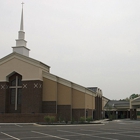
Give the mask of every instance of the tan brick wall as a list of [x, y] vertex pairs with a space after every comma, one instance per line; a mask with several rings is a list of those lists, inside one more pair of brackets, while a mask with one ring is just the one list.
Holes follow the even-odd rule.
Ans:
[[71, 105], [71, 96], [72, 96], [71, 92], [71, 88], [66, 86], [59, 83], [58, 84], [58, 93], [57, 97], [58, 95], [57, 100], [58, 98], [57, 103], [59, 105]]
[[57, 82], [50, 80], [46, 78], [43, 78], [43, 94], [42, 98], [43, 96], [42, 100], [45, 101], [57, 101]]
[[92, 95], [86, 94], [85, 95], [85, 108], [88, 109], [93, 109], [93, 104]]
[[92, 97], [93, 105], [92, 103], [93, 107], [93, 111], [95, 108], [95, 97], [93, 95]]
[[14, 58], [10, 60], [5, 63], [4, 62], [1, 66], [0, 64], [0, 70], [1, 72], [0, 77], [0, 81], [6, 81], [6, 76], [10, 74], [14, 71], [15, 71], [20, 74], [22, 75], [22, 79], [25, 80], [42, 80], [41, 73], [39, 72], [40, 70], [40, 68], [34, 65], [32, 65], [26, 62], [16, 58]]
[[77, 90], [73, 89], [72, 96], [72, 108], [75, 109], [81, 109], [85, 108], [85, 93], [82, 92]]

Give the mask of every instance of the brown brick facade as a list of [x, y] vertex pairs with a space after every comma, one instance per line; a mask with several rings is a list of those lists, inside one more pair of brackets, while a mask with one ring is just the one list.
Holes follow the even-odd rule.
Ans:
[[80, 117], [85, 117], [85, 112], [86, 114], [85, 109], [72, 109], [72, 117], [75, 121], [79, 121]]
[[41, 113], [42, 111], [42, 90], [43, 82], [38, 80], [33, 80], [35, 81], [23, 81], [22, 84], [23, 84], [22, 91], [22, 96], [21, 109], [21, 113]]
[[6, 82], [0, 82], [0, 113], [5, 113], [6, 111], [6, 97], [8, 90], [8, 83]]
[[96, 96], [95, 99], [95, 105], [94, 118], [92, 119], [101, 119], [102, 117], [102, 97], [100, 97]]
[[130, 109], [130, 119], [133, 120], [133, 119], [136, 120], [137, 118], [137, 113], [136, 109]]
[[48, 115], [51, 116], [55, 116], [57, 118], [56, 114], [39, 113], [31, 114], [26, 114], [14, 113], [16, 114], [12, 113], [7, 113], [9, 114], [0, 114], [0, 123], [14, 123], [12, 122], [17, 123], [28, 123], [41, 122], [45, 122], [44, 117]]
[[[11, 122], [14, 121], [14, 117], [13, 116], [18, 116], [22, 119], [18, 121], [20, 122], [21, 121], [22, 122], [25, 116], [25, 122], [30, 122], [30, 117], [33, 119], [32, 123], [33, 122], [37, 122], [35, 120], [37, 120], [37, 114], [42, 113], [42, 115], [48, 113], [58, 114], [57, 115], [58, 120], [60, 117], [64, 120], [68, 121], [72, 120], [73, 117], [75, 121], [80, 119], [80, 117], [85, 117], [87, 112], [88, 117], [89, 116], [95, 116], [94, 120], [95, 119], [101, 119], [102, 103], [102, 98], [97, 96], [95, 99], [95, 111], [91, 110], [92, 109], [85, 110], [84, 108], [82, 109], [72, 109], [71, 105], [57, 105], [57, 102], [55, 101], [42, 101], [43, 83], [42, 81], [38, 80], [33, 80], [31, 81], [22, 81], [21, 103], [21, 104], [17, 106], [17, 110], [15, 110], [15, 105], [10, 104], [10, 92], [9, 83], [7, 82], [0, 82], [0, 112], [2, 116], [0, 116], [0, 118], [7, 116], [11, 113], [11, 117], [12, 117]], [[7, 120], [3, 118], [2, 120], [4, 121]], [[27, 121], [27, 119], [28, 117], [29, 121]], [[9, 123], [10, 120], [7, 119]], [[16, 75], [13, 75], [11, 78]], [[6, 114], [4, 113], [7, 113], [7, 115]], [[26, 116], [31, 116], [29, 117]]]
[[33, 80], [35, 81], [22, 81], [22, 87], [21, 100], [21, 104], [19, 105], [17, 105], [17, 110], [15, 110], [15, 105], [10, 103], [10, 92], [9, 83], [7, 82], [0, 82], [0, 113], [42, 113], [42, 88], [43, 82], [38, 80]]
[[45, 113], [56, 113], [57, 112], [56, 108], [57, 110], [56, 105], [56, 101], [43, 101], [42, 104], [42, 112]]
[[86, 110], [87, 112], [87, 117], [92, 117], [93, 116], [93, 112], [92, 109], [88, 109]]
[[66, 121], [70, 121], [71, 120], [71, 116], [72, 110], [71, 109], [71, 105], [57, 105], [57, 112], [58, 120], [60, 118]]

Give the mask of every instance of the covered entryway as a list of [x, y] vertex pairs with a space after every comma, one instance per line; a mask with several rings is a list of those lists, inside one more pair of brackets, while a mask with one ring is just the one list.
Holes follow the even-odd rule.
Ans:
[[140, 96], [130, 101], [130, 119], [137, 119], [137, 111], [140, 107]]

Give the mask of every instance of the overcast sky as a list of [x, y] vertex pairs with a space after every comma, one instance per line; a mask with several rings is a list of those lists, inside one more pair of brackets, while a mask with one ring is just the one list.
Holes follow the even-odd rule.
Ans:
[[[133, 93], [140, 94], [140, 21], [140, 0], [24, 0], [24, 24], [25, 38], [27, 41], [27, 47], [31, 50], [29, 56], [51, 66], [51, 73], [80, 85], [87, 87], [99, 87], [103, 92], [104, 96], [110, 99], [122, 99], [128, 97]], [[1, 58], [13, 52], [11, 47], [16, 45], [15, 39], [17, 39], [20, 26], [21, 12], [21, 0], [0, 0], [0, 58]]]

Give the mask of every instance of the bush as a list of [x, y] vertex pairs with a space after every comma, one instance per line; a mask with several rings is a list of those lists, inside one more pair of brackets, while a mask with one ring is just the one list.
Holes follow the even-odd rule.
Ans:
[[86, 118], [86, 120], [88, 123], [93, 120], [92, 117], [93, 116], [90, 116]]
[[51, 116], [50, 118], [50, 122], [53, 123], [54, 123], [55, 119], [55, 116]]
[[80, 122], [83, 123], [84, 123], [85, 119], [85, 117], [80, 117]]
[[44, 118], [47, 123], [54, 123], [55, 120], [55, 116], [45, 116]]
[[50, 121], [50, 116], [45, 116], [44, 118], [47, 123], [51, 122]]

